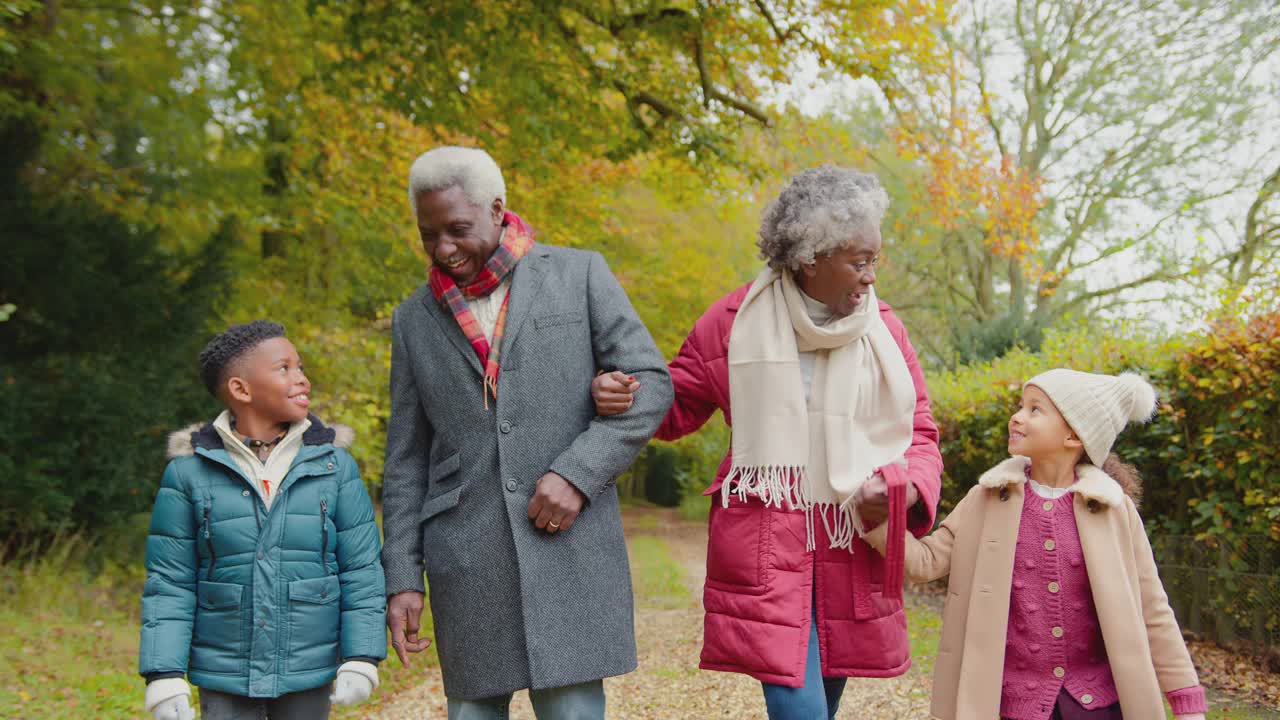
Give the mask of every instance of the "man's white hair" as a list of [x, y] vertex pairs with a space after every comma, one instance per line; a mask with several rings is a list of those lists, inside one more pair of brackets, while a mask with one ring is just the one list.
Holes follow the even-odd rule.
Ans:
[[417, 198], [422, 193], [447, 189], [455, 186], [460, 187], [471, 203], [486, 208], [496, 199], [506, 202], [505, 183], [500, 169], [491, 156], [484, 150], [457, 146], [442, 146], [423, 153], [412, 164], [409, 174], [409, 196], [411, 207], [417, 214]]

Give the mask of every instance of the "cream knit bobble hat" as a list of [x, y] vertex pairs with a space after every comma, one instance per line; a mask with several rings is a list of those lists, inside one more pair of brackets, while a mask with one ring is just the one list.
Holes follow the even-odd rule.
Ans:
[[1046, 393], [1072, 429], [1082, 441], [1088, 459], [1096, 466], [1101, 466], [1109, 454], [1116, 437], [1129, 421], [1145, 422], [1154, 415], [1156, 408], [1156, 396], [1154, 388], [1142, 377], [1134, 373], [1124, 373], [1118, 376], [1088, 373], [1061, 368], [1056, 368], [1040, 374], [1027, 381], [1023, 386], [1035, 385]]

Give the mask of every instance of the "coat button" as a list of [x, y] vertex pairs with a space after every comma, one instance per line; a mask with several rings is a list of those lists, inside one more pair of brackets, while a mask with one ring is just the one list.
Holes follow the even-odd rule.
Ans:
[[259, 552], [258, 554], [257, 552], [257, 560], [262, 561], [265, 557], [263, 553]]
[[1045, 501], [1042, 506], [1044, 510], [1048, 511], [1052, 510], [1053, 504], [1051, 501]]
[[242, 491], [242, 496], [247, 497], [250, 495], [250, 491], [247, 489], [243, 490]]
[[1091, 694], [1083, 694], [1080, 699], [1082, 704], [1087, 705], [1092, 703], [1094, 698]]
[[1044, 546], [1045, 550], [1049, 551], [1053, 551], [1056, 546], [1055, 540], [1049, 539], [1044, 542]]
[[327, 590], [322, 590], [318, 596], [322, 599], [327, 598]]
[[508, 421], [503, 420], [500, 424], [499, 428], [502, 433], [506, 434], [511, 432], [512, 428], [512, 424]]
[[265, 619], [259, 619], [258, 623], [259, 627], [265, 627], [267, 623]]
[[508, 478], [505, 484], [506, 489], [510, 492], [515, 492], [518, 486], [517, 481], [513, 478]]
[[329, 470], [333, 470], [335, 466], [334, 467], [334, 463], [331, 462], [327, 464], [327, 469]]
[[1053, 668], [1053, 675], [1057, 678], [1061, 678], [1065, 676], [1065, 669], [1060, 666]]
[[1051, 631], [1052, 636], [1056, 638], [1061, 638], [1064, 633], [1063, 628], [1059, 626], [1054, 626]]
[[1055, 581], [1051, 581], [1048, 585], [1048, 591], [1055, 594], [1059, 592], [1060, 587], [1059, 583]]

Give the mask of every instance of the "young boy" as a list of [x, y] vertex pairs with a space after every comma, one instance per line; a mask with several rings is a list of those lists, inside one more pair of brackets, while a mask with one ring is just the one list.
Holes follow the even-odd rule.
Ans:
[[379, 535], [371, 503], [349, 451], [352, 435], [349, 427], [324, 425], [308, 412], [311, 388], [296, 351], [279, 324], [261, 320], [231, 327], [211, 340], [199, 357], [201, 379], [226, 408], [211, 424], [192, 426], [169, 437], [169, 461], [156, 499], [147, 544], [139, 668], [146, 680], [145, 707], [158, 720], [191, 720], [195, 716], [185, 675], [199, 688], [203, 720], [266, 716], [276, 720], [327, 718], [330, 703], [346, 705], [365, 701], [378, 684], [377, 663], [385, 657], [385, 602]]

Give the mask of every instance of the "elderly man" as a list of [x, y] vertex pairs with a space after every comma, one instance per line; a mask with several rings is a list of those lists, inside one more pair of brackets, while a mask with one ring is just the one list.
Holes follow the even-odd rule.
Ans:
[[[418, 636], [426, 573], [450, 720], [505, 719], [513, 691], [528, 687], [538, 718], [604, 718], [603, 679], [636, 668], [631, 585], [614, 479], [631, 463], [662, 420], [673, 399], [666, 364], [601, 255], [535, 243], [529, 225], [506, 208], [505, 184], [497, 164], [482, 150], [444, 146], [421, 155], [411, 167], [409, 189], [424, 249], [431, 260], [430, 279], [394, 311], [390, 417], [383, 492], [388, 614], [393, 646], [403, 663], [431, 642]], [[597, 370], [625, 368], [646, 390], [627, 414], [598, 418], [587, 388]]]

